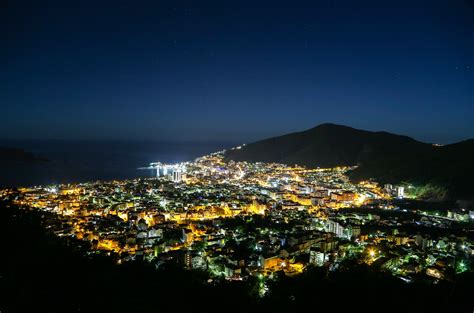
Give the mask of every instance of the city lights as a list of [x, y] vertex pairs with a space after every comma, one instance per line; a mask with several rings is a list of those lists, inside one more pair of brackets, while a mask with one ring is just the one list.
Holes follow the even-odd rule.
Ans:
[[[290, 277], [305, 272], [306, 268], [319, 267], [334, 272], [348, 260], [355, 259], [368, 264], [380, 263], [380, 270], [386, 271], [406, 282], [412, 282], [414, 274], [422, 272], [434, 280], [447, 279], [449, 268], [455, 266], [455, 272], [459, 274], [469, 270], [469, 263], [464, 260], [472, 250], [472, 242], [448, 236], [435, 237], [428, 234], [404, 232], [399, 225], [423, 225], [443, 230], [449, 222], [465, 223], [467, 212], [450, 212], [443, 216], [436, 210], [401, 209], [392, 203], [404, 193], [398, 186], [386, 185], [382, 188], [375, 181], [353, 184], [346, 176], [351, 167], [315, 169], [272, 163], [258, 163], [226, 161], [223, 150], [186, 163], [174, 164], [152, 163], [158, 174], [154, 178], [51, 186], [2, 191], [2, 197], [14, 196], [14, 204], [52, 214], [57, 222], [47, 226], [60, 238], [74, 238], [86, 242], [92, 251], [103, 252], [119, 265], [139, 259], [154, 264], [157, 268], [166, 262], [177, 262], [187, 269], [206, 271], [210, 278], [241, 281], [253, 276], [258, 278], [258, 293], [261, 298], [271, 292], [267, 283], [279, 271]], [[449, 262], [446, 255], [455, 255], [461, 259], [454, 264]]]

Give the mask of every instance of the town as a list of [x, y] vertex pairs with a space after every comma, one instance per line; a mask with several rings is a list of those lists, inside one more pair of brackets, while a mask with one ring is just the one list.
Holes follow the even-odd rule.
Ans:
[[374, 181], [351, 182], [347, 175], [350, 167], [308, 169], [303, 167], [280, 164], [227, 161], [221, 151], [188, 162], [171, 165], [155, 163], [156, 177], [120, 181], [96, 182], [1, 190], [0, 197], [11, 201], [21, 209], [46, 211], [55, 217], [44, 224], [47, 229], [65, 240], [73, 239], [86, 242], [91, 246], [87, 253], [104, 253], [120, 264], [138, 260], [151, 263], [157, 268], [167, 263], [174, 263], [188, 269], [205, 271], [209, 276], [209, 284], [215, 279], [244, 280], [252, 276], [260, 280], [258, 294], [263, 297], [269, 290], [267, 282], [278, 275], [295, 276], [312, 267], [319, 267], [334, 271], [350, 266], [351, 262], [362, 263], [390, 273], [408, 284], [421, 276], [435, 283], [440, 280], [449, 280], [459, 273], [469, 271], [473, 254], [472, 229], [474, 211], [458, 208], [434, 210], [409, 205], [411, 185], [380, 185]]

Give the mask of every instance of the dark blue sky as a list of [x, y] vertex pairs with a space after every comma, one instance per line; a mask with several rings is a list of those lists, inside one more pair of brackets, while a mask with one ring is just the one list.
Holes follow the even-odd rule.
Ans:
[[292, 1], [114, 1], [107, 5], [102, 1], [34, 1], [10, 1], [0, 9], [1, 36], [0, 93], [1, 113], [0, 138], [238, 141], [249, 141], [309, 128], [326, 121], [371, 130], [383, 130], [409, 135], [421, 140], [445, 143], [474, 137], [474, 6], [471, 1], [450, 0], [442, 1], [315, 1]]

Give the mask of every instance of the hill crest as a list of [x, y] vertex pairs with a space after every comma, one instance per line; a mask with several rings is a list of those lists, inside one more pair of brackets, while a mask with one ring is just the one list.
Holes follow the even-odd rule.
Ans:
[[248, 144], [240, 149], [226, 151], [225, 156], [227, 160], [258, 162], [274, 162], [292, 165], [296, 164], [305, 166], [310, 168], [344, 166], [359, 166], [349, 174], [353, 180], [359, 180], [373, 178], [381, 182], [398, 183], [404, 181], [412, 182], [418, 184], [435, 184], [445, 186], [454, 194], [460, 194], [470, 198], [474, 197], [474, 189], [469, 182], [469, 176], [474, 174], [474, 139], [443, 146], [435, 146], [431, 144], [418, 141], [408, 136], [394, 134], [383, 131], [368, 131], [330, 123], [324, 123], [307, 130], [270, 138]]

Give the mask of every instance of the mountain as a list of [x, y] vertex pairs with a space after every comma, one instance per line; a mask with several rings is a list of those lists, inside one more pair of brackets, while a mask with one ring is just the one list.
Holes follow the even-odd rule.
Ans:
[[304, 131], [271, 138], [246, 145], [239, 149], [228, 150], [225, 154], [225, 158], [229, 160], [259, 162], [273, 162], [303, 165], [311, 168], [322, 167], [349, 166], [358, 165], [356, 169], [350, 172], [349, 176], [356, 181], [371, 178], [375, 179], [382, 183], [394, 183], [407, 182], [417, 185], [429, 185], [438, 187], [449, 196], [474, 198], [474, 188], [470, 181], [474, 174], [474, 140], [469, 140], [454, 144], [443, 146], [438, 146], [421, 142], [409, 137], [383, 132], [372, 132], [334, 124], [322, 124], [311, 129]]
[[25, 149], [6, 147], [0, 147], [0, 162], [4, 163], [17, 162], [23, 162], [42, 161], [46, 161], [45, 159], [39, 158], [37, 157], [33, 154], [24, 150]]

